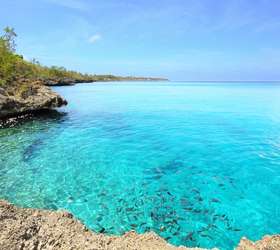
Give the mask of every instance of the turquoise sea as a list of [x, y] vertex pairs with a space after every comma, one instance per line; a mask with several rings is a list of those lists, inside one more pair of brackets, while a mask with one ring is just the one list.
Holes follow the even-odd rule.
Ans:
[[9, 128], [0, 128], [0, 198], [8, 200], [20, 206], [53, 209], [67, 209], [94, 231], [120, 235], [129, 230], [135, 230], [140, 233], [153, 230], [171, 243], [177, 245], [211, 247], [218, 247], [222, 249], [233, 249], [243, 235], [255, 241], [266, 234], [280, 233], [280, 84], [272, 83], [199, 83], [177, 82], [129, 82], [113, 83], [107, 82], [54, 88], [69, 101], [69, 105], [48, 116], [41, 116]]

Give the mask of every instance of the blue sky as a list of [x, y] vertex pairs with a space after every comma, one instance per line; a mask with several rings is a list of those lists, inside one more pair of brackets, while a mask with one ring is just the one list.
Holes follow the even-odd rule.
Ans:
[[35, 58], [45, 65], [58, 65], [84, 72], [101, 74], [108, 73], [123, 75], [163, 76], [175, 80], [280, 80], [280, 0], [274, 0], [23, 0], [0, 0], [1, 5], [0, 27], [13, 26], [18, 34], [18, 52], [28, 59]]

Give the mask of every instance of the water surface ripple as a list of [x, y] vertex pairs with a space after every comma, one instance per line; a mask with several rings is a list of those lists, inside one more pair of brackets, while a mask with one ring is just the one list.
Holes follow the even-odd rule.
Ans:
[[120, 235], [129, 230], [135, 230], [140, 233], [153, 230], [172, 243], [178, 245], [209, 247], [219, 247], [223, 249], [232, 249], [243, 235], [255, 241], [266, 234], [280, 233], [280, 85], [268, 83], [250, 83], [246, 84], [228, 83], [127, 83], [116, 83], [81, 84], [71, 87], [61, 87], [54, 89], [67, 99], [69, 103], [61, 115], [35, 119], [11, 128], [0, 129], [0, 197], [22, 206], [52, 209], [67, 209], [94, 231]]

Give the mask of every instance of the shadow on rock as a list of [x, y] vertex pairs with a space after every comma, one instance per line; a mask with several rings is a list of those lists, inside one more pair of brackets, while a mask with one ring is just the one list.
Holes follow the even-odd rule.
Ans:
[[26, 122], [35, 121], [39, 121], [62, 122], [66, 120], [67, 118], [67, 113], [65, 112], [60, 112], [56, 110], [42, 110], [38, 111], [35, 111], [31, 113], [18, 115], [18, 116], [10, 118], [0, 120], [0, 128], [10, 128], [25, 124]]

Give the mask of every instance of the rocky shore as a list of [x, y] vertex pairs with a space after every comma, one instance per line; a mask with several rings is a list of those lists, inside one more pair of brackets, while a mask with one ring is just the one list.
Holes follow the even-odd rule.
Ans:
[[186, 250], [190, 248], [172, 246], [154, 233], [148, 233], [141, 235], [134, 232], [130, 232], [120, 237], [114, 236], [109, 236], [102, 234], [96, 234], [90, 231], [69, 213], [65, 211], [49, 211], [34, 209], [27, 209], [19, 208], [4, 201], [0, 201], [0, 249], [4, 249], [15, 250], [19, 249], [23, 250], [48, 249], [61, 249], [66, 250], [70, 249], [97, 250], [109, 250], [113, 249], [118, 250], [176, 250]]
[[[169, 244], [163, 239], [151, 232], [140, 235], [134, 232], [127, 233], [122, 236], [112, 236], [101, 234], [97, 234], [90, 231], [80, 222], [69, 213], [65, 211], [48, 211], [46, 210], [19, 208], [3, 200], [0, 200], [0, 249], [4, 249], [15, 250], [19, 249], [24, 250], [53, 249], [64, 250], [72, 249], [95, 250], [171, 250], [186, 250], [195, 249], [199, 250], [199, 248], [176, 247]], [[236, 249], [239, 250], [280, 250], [280, 235], [264, 237], [261, 241], [254, 243], [244, 238]]]
[[74, 85], [78, 83], [84, 83], [102, 81], [156, 81], [163, 80], [167, 81], [167, 79], [157, 78], [131, 77], [99, 76], [95, 76], [95, 78], [76, 79], [64, 77], [60, 78], [37, 78], [36, 80], [32, 79], [24, 78], [17, 78], [11, 83], [5, 87], [0, 85], [0, 121], [7, 118], [16, 117], [20, 115], [31, 114], [37, 112], [58, 108], [64, 105], [67, 105], [67, 101], [60, 96], [49, 88], [55, 86], [70, 86]]
[[100, 75], [96, 75], [96, 76], [83, 79], [78, 79], [63, 77], [65, 78], [41, 79], [40, 79], [44, 85], [49, 86], [70, 86], [74, 85], [78, 83], [100, 82], [116, 82], [129, 81], [133, 81], [137, 82], [138, 81], [168, 81], [168, 79], [164, 78], [144, 77], [124, 77], [109, 75], [103, 75], [105, 76]]
[[[36, 249], [57, 249], [62, 250], [75, 249], [91, 250], [89, 249], [102, 250], [110, 249], [129, 250], [181, 250], [200, 249], [196, 248], [176, 247], [169, 244], [153, 232], [146, 233], [141, 235], [134, 232], [129, 232], [121, 236], [111, 236], [103, 234], [97, 234], [88, 230], [85, 226], [66, 211], [48, 211], [44, 210], [19, 208], [5, 201], [0, 201], [0, 250], [9, 249], [14, 250], [19, 249], [23, 250]], [[6, 119], [12, 117], [25, 115], [52, 109], [67, 105], [67, 101], [51, 90], [48, 86], [53, 86], [72, 85], [78, 83], [85, 82], [68, 78], [64, 78], [59, 80], [54, 80], [50, 79], [46, 80], [39, 79], [35, 80], [22, 79], [18, 79], [8, 87], [0, 87], [0, 120]], [[255, 243], [243, 237], [235, 250], [280, 250], [280, 235], [266, 236], [261, 240]]]
[[24, 114], [37, 112], [51, 109], [58, 108], [64, 105], [67, 105], [67, 101], [61, 97], [61, 96], [54, 92], [48, 87], [43, 85], [41, 80], [33, 81], [22, 79], [7, 88], [0, 88], [0, 119], [3, 119], [20, 115]]
[[70, 86], [74, 85], [78, 83], [85, 83], [92, 82], [96, 82], [96, 80], [92, 79], [84, 80], [68, 78], [62, 78], [58, 79], [41, 79], [43, 85], [48, 86]]
[[261, 239], [261, 240], [254, 242], [251, 241], [245, 238], [246, 237], [242, 238], [236, 250], [280, 250], [280, 235], [275, 235], [271, 236], [266, 236]]

